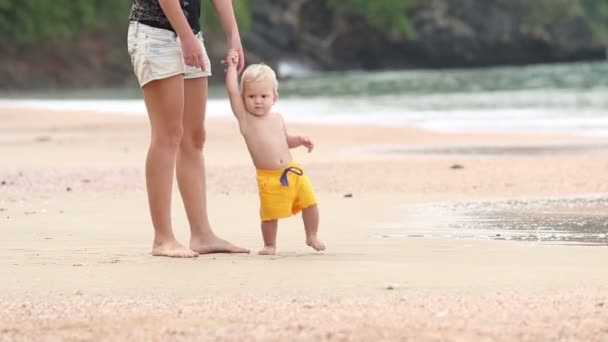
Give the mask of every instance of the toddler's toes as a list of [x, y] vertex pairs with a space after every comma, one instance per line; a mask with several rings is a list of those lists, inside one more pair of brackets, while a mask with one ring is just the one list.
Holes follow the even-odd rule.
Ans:
[[261, 249], [258, 253], [260, 255], [274, 255], [275, 253], [276, 248], [271, 246], [265, 246], [265, 247]]
[[311, 247], [317, 251], [324, 251], [326, 248], [324, 243], [319, 240], [315, 238], [313, 239], [311, 239], [307, 240], [307, 245]]

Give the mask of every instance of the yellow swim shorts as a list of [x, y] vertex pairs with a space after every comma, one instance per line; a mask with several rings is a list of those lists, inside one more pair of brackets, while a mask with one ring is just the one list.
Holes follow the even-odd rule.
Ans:
[[311, 206], [317, 204], [317, 199], [309, 179], [299, 164], [292, 161], [286, 168], [274, 170], [256, 169], [260, 201], [260, 216], [262, 221], [266, 221], [288, 217], [294, 215]]

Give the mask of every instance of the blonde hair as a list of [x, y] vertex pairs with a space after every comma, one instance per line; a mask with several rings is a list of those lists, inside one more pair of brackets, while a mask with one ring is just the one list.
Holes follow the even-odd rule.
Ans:
[[276, 75], [272, 68], [267, 65], [263, 64], [250, 64], [244, 71], [241, 77], [241, 91], [243, 91], [244, 85], [248, 82], [267, 80], [273, 82], [273, 87], [275, 94], [278, 94], [278, 81]]

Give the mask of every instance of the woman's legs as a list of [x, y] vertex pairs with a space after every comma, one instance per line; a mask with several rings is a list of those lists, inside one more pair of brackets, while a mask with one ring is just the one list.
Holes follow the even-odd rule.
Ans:
[[146, 161], [146, 183], [151, 217], [154, 229], [154, 239], [152, 251], [153, 255], [176, 257], [194, 257], [199, 254], [178, 243], [173, 233], [171, 221], [171, 203], [172, 185], [177, 152], [183, 134], [182, 115], [184, 106], [183, 95], [183, 76], [179, 75], [165, 79], [150, 82], [143, 87], [143, 92], [151, 127], [151, 140]]
[[207, 210], [206, 195], [206, 173], [203, 153], [203, 148], [205, 141], [205, 133], [204, 122], [206, 110], [206, 102], [208, 90], [208, 82], [206, 76], [201, 78], [185, 79], [184, 84], [184, 104], [182, 126], [184, 130], [177, 156], [177, 178], [180, 191], [190, 226], [191, 234], [190, 248], [199, 253], [229, 252], [234, 253], [250, 253], [247, 249], [241, 248], [215, 236], [210, 226]]

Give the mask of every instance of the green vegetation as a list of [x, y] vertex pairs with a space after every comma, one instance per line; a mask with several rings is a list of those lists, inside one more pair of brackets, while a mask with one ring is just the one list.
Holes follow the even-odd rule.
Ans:
[[[126, 23], [127, 18], [131, 4], [131, 0], [0, 0], [0, 41], [7, 43], [19, 45], [29, 45], [50, 38], [62, 40], [71, 39], [90, 32], [114, 26], [118, 23]], [[244, 32], [250, 25], [250, 0], [234, 0], [233, 4], [239, 25]], [[212, 10], [210, 1], [203, 0], [203, 21], [213, 26], [219, 24]]]
[[513, 8], [521, 15], [523, 23], [539, 28], [545, 28], [569, 22], [581, 16], [582, 12], [580, 5], [580, 0], [536, 0], [532, 1], [526, 0], [498, 0], [498, 2], [503, 4], [507, 7]]
[[[26, 45], [50, 38], [71, 39], [79, 35], [106, 28], [119, 22], [124, 22], [132, 1], [125, 0], [0, 0], [0, 35], [2, 42], [17, 45]], [[583, 20], [598, 38], [608, 37], [608, 0], [485, 0], [500, 3], [508, 9], [514, 10], [522, 16], [522, 20], [530, 29], [537, 30], [550, 31], [552, 27], [575, 20]], [[371, 27], [381, 30], [394, 37], [410, 37], [416, 34], [410, 18], [413, 11], [425, 6], [429, 6], [432, 2], [421, 0], [324, 0], [329, 8], [339, 15], [359, 16], [367, 21]], [[251, 0], [234, 0], [233, 5], [242, 31], [246, 32], [251, 24], [251, 10], [256, 2]], [[203, 13], [202, 20], [206, 29], [218, 28], [218, 21], [213, 12], [211, 1], [203, 0]], [[475, 0], [449, 0], [450, 4], [453, 8], [470, 4]]]
[[580, 0], [582, 11], [583, 12], [588, 24], [595, 35], [601, 38], [605, 38], [608, 37], [608, 0]]
[[[604, 38], [608, 36], [608, 0], [484, 0], [489, 2], [493, 1], [521, 15], [522, 20], [531, 30], [540, 31], [550, 31], [556, 26], [579, 20], [587, 24], [597, 38]], [[331, 8], [342, 14], [358, 15], [363, 17], [367, 20], [371, 27], [385, 31], [389, 34], [410, 37], [416, 34], [410, 19], [411, 13], [416, 10], [425, 6], [429, 6], [433, 2], [420, 0], [384, 0], [380, 1], [358, 0], [326, 0]], [[477, 0], [445, 0], [457, 13], [459, 8], [470, 5]]]
[[330, 7], [341, 13], [359, 15], [365, 18], [371, 27], [385, 31], [392, 35], [401, 35], [412, 36], [415, 32], [409, 18], [410, 12], [420, 6], [425, 1], [417, 0], [384, 0], [380, 1], [358, 0], [327, 0]]
[[41, 1], [37, 0], [0, 0], [0, 36], [4, 42], [8, 42], [19, 45], [31, 44], [48, 38], [67, 39], [75, 37], [82, 33], [99, 29], [118, 18], [123, 18], [128, 10], [128, 3], [123, 0], [88, 0], [84, 1], [64, 0]]
[[[236, 18], [238, 22], [240, 32], [247, 32], [251, 25], [251, 0], [233, 0], [233, 6]], [[203, 29], [208, 30], [206, 29], [216, 30], [220, 28], [219, 21], [213, 10], [211, 1], [206, 0], [202, 0], [202, 16], [201, 21]]]
[[532, 1], [528, 0], [496, 0], [508, 7], [513, 8], [522, 15], [522, 21], [532, 29], [549, 31], [558, 25], [564, 24], [580, 20], [585, 23], [596, 37], [602, 39], [608, 37], [608, 0], [536, 0]]

